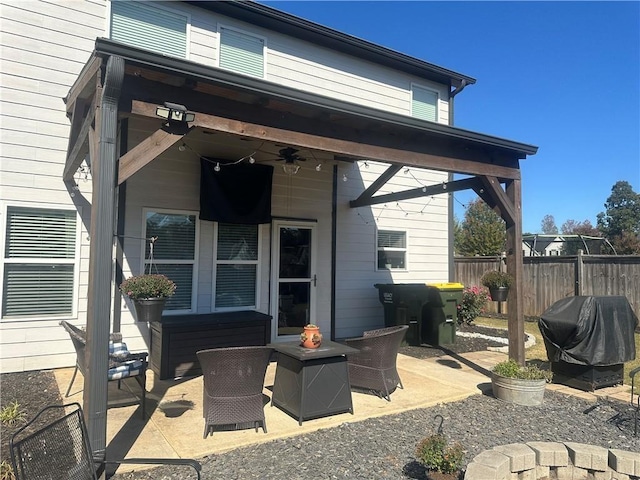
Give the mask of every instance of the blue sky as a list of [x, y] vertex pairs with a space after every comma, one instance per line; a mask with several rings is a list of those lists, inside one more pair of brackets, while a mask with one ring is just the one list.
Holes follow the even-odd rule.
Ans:
[[[627, 180], [636, 192], [640, 192], [640, 2], [518, 2], [337, 1], [269, 1], [264, 3], [286, 12], [475, 78], [477, 82], [456, 97], [455, 126], [538, 146], [538, 153], [522, 162], [523, 232], [539, 232], [542, 219], [547, 214], [553, 215], [559, 229], [566, 220], [589, 221], [595, 226], [597, 213], [601, 212], [615, 182]], [[473, 192], [456, 193], [456, 215], [462, 220], [465, 204], [476, 197]]]

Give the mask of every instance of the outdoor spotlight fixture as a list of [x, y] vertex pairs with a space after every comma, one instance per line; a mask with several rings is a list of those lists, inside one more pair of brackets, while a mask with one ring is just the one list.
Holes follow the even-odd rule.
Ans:
[[187, 111], [187, 108], [183, 105], [173, 103], [169, 102], [164, 102], [164, 107], [156, 107], [156, 114], [157, 116], [166, 120], [169, 122], [180, 122], [184, 123], [193, 122], [195, 119], [195, 114]]

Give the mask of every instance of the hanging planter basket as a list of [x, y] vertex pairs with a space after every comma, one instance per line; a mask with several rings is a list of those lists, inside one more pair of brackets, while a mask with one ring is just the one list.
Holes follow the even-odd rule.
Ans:
[[136, 312], [136, 317], [138, 322], [160, 322], [167, 298], [165, 297], [156, 297], [158, 298], [138, 299], [133, 300], [134, 305]]
[[495, 287], [493, 288], [489, 288], [490, 295], [492, 300], [495, 301], [502, 302], [507, 300], [509, 291], [509, 287]]

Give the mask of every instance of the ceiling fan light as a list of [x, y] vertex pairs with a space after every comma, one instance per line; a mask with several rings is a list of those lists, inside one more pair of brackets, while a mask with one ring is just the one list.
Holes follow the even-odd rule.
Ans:
[[299, 171], [300, 167], [298, 164], [291, 162], [287, 162], [282, 165], [282, 166], [284, 173], [291, 176], [297, 174], [298, 170]]

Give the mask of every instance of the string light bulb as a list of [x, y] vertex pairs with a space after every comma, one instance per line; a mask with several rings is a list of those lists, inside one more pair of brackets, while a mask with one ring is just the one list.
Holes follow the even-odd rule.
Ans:
[[320, 163], [318, 163], [315, 168], [316, 171], [319, 172], [320, 172], [322, 168], [322, 164]]
[[183, 142], [178, 148], [178, 149], [180, 152], [184, 152], [186, 150], [186, 146]]
[[342, 180], [344, 181], [342, 182], [347, 182], [348, 180], [348, 178], [346, 174], [343, 174]]
[[250, 164], [254, 164], [256, 160], [255, 159], [251, 154], [249, 157], [249, 162]]
[[214, 169], [215, 172], [219, 172], [221, 169], [219, 161], [215, 166]]

